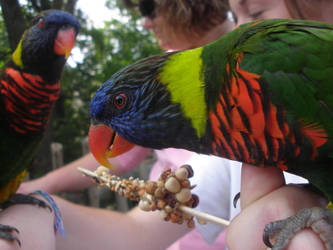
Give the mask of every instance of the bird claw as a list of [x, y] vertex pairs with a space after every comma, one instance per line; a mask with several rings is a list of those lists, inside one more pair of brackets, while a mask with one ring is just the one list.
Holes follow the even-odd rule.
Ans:
[[51, 212], [53, 211], [49, 204], [45, 202], [44, 201], [30, 195], [27, 195], [18, 193], [9, 197], [9, 199], [2, 204], [0, 208], [5, 209], [13, 205], [20, 204], [28, 204], [37, 206], [43, 208], [48, 208], [50, 211]]
[[[20, 204], [29, 204], [43, 208], [48, 208], [51, 212], [53, 211], [51, 207], [45, 202], [44, 201], [30, 195], [20, 194], [19, 193], [11, 196], [5, 202], [1, 204], [1, 209], [5, 209], [13, 205]], [[18, 237], [14, 236], [13, 234], [14, 232], [18, 234], [19, 234], [19, 230], [14, 227], [8, 225], [4, 225], [0, 224], [0, 238], [5, 239], [11, 242], [16, 241], [21, 248], [21, 243]]]
[[[328, 250], [333, 250], [333, 213], [331, 210], [317, 207], [312, 208], [306, 208], [301, 210], [294, 216], [289, 217], [284, 220], [275, 221], [267, 224], [264, 230], [263, 239], [264, 243], [273, 250], [282, 250], [286, 248], [288, 244], [290, 239], [300, 230], [306, 228], [310, 228], [317, 233], [324, 243]], [[275, 236], [277, 236], [274, 245], [269, 240]]]
[[0, 224], [0, 238], [7, 240], [11, 242], [16, 241], [21, 248], [21, 243], [17, 236], [12, 235], [13, 232], [17, 232], [15, 233], [19, 234], [19, 230], [14, 227], [7, 225]]
[[234, 196], [233, 201], [233, 205], [235, 209], [237, 207], [237, 203], [240, 198], [240, 192], [239, 192]]

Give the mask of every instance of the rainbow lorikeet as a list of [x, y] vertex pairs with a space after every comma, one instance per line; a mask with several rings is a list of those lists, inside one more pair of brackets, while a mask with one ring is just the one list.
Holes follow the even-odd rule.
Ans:
[[[30, 203], [45, 206], [42, 202], [33, 197], [15, 193], [19, 185], [23, 179], [41, 141], [53, 107], [60, 94], [60, 86], [59, 82], [64, 65], [74, 45], [80, 26], [77, 20], [69, 13], [58, 10], [48, 10], [35, 17], [30, 26], [24, 33], [17, 47], [2, 73], [0, 77], [0, 111], [1, 115], [0, 132], [1, 137], [0, 144], [1, 167], [0, 172], [0, 208], [5, 208], [12, 204], [23, 203]], [[0, 237], [19, 241], [17, 238], [13, 237], [10, 233], [14, 228], [0, 224]]]
[[[127, 151], [134, 144], [156, 149], [172, 147], [186, 149], [205, 154], [211, 154], [257, 166], [274, 166], [306, 178], [332, 201], [333, 195], [333, 26], [315, 21], [273, 19], [245, 24], [208, 45], [195, 49], [153, 56], [139, 61], [117, 72], [98, 89], [91, 102], [90, 111], [92, 123], [89, 134], [91, 151], [101, 164], [111, 166], [106, 159]], [[323, 209], [323, 213], [332, 222], [333, 213], [327, 209]], [[333, 234], [331, 230], [326, 245], [332, 244]], [[274, 249], [284, 248], [284, 245], [276, 245]]]

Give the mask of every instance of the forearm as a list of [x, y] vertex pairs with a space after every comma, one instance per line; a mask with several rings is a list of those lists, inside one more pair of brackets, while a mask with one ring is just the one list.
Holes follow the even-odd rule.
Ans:
[[40, 178], [36, 179], [26, 182], [22, 183], [18, 190], [19, 193], [29, 193], [34, 191], [40, 189], [48, 193], [56, 193], [64, 191], [75, 192], [79, 191], [90, 186], [94, 184], [92, 181], [87, 178], [85, 178], [78, 172], [77, 167], [83, 167], [91, 170], [95, 170], [99, 165], [91, 155], [92, 154], [88, 154], [65, 166], [55, 170], [51, 172]]
[[66, 233], [66, 239], [58, 235], [56, 245], [58, 250], [65, 250], [116, 249], [140, 249], [149, 250], [164, 249], [180, 237], [191, 230], [184, 225], [178, 225], [167, 222], [161, 220], [158, 213], [144, 212], [136, 208], [127, 213], [121, 213], [112, 211], [79, 206], [56, 197], [56, 201], [62, 211], [64, 219], [64, 225]]
[[94, 183], [90, 180], [82, 175], [77, 169], [79, 167], [85, 168], [94, 171], [100, 164], [93, 158], [91, 154], [88, 154], [70, 163], [65, 166], [55, 170], [47, 174], [46, 176], [42, 177], [41, 182], [45, 184], [43, 186], [47, 188], [44, 191], [52, 193], [56, 193], [64, 191], [71, 192], [78, 192], [85, 188], [91, 187]]
[[[46, 175], [43, 181], [50, 186], [50, 190], [45, 190], [54, 193], [62, 191], [78, 192], [95, 184], [88, 178], [83, 177], [81, 173], [76, 169], [79, 167], [87, 169], [93, 171], [100, 165], [90, 153], [79, 159], [70, 163], [65, 166], [54, 171]], [[108, 159], [114, 168], [111, 172], [115, 174], [120, 176], [136, 167], [147, 155], [150, 149], [146, 149], [141, 147], [136, 146], [129, 153], [121, 155], [118, 157]]]
[[[81, 173], [76, 169], [80, 167], [94, 171], [99, 165], [99, 164], [91, 154], [88, 154], [60, 168], [53, 171], [42, 177], [22, 184], [17, 192], [28, 193], [33, 191], [37, 189], [41, 189], [46, 192], [51, 193], [56, 193], [64, 191], [74, 192], [78, 192], [85, 188], [86, 188], [91, 186], [95, 184], [88, 178], [83, 177]], [[129, 171], [138, 165], [147, 155], [151, 150], [137, 146], [127, 153], [115, 158], [111, 158], [110, 161], [115, 169], [111, 171], [117, 175], [121, 175]]]

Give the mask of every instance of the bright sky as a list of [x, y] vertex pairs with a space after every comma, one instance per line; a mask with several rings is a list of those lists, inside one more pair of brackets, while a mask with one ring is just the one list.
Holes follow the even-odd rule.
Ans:
[[[103, 28], [104, 26], [104, 21], [106, 21], [110, 19], [114, 12], [105, 6], [105, 1], [103, 0], [78, 0], [76, 6], [76, 8], [80, 9], [87, 15], [88, 19], [88, 23], [97, 28]], [[83, 54], [81, 52], [79, 48], [74, 47], [72, 51], [71, 55], [68, 59], [67, 63], [72, 67], [76, 67], [76, 62], [82, 62], [83, 58]]]
[[[105, 0], [78, 0], [76, 4], [76, 7], [81, 9], [83, 12], [87, 14], [90, 20], [92, 20], [93, 25], [97, 28], [101, 28], [104, 27], [104, 20], [108, 20], [111, 16], [111, 14], [116, 14], [112, 11], [106, 7], [105, 6]], [[19, 0], [20, 3], [26, 4], [28, 2], [25, 0]]]
[[104, 26], [104, 21], [110, 20], [112, 16], [113, 16], [117, 13], [114, 12], [118, 10], [111, 10], [105, 6], [105, 1], [103, 0], [78, 0], [76, 6], [76, 7], [80, 9], [85, 13], [86, 13], [88, 17], [92, 22], [93, 26], [97, 28], [103, 28]]
[[[77, 9], [81, 9], [88, 17], [88, 24], [89, 24], [96, 28], [104, 28], [104, 21], [108, 21], [112, 19], [110, 18], [121, 20], [122, 18], [119, 9], [110, 9], [105, 6], [105, 0], [78, 0], [76, 6]], [[83, 55], [79, 49], [79, 48], [74, 47], [72, 51], [71, 55], [68, 59], [67, 63], [72, 67], [76, 67], [76, 62], [82, 62], [83, 58]], [[123, 21], [128, 21], [124, 19]]]

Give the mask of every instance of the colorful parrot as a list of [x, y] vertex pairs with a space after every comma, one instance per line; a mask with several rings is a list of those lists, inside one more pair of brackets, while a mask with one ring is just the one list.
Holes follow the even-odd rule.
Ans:
[[[89, 133], [89, 142], [92, 153], [101, 164], [111, 167], [106, 159], [128, 151], [135, 144], [156, 149], [172, 147], [185, 149], [205, 154], [211, 154], [257, 166], [273, 166], [304, 177], [327, 196], [329, 200], [333, 199], [333, 26], [313, 21], [273, 19], [244, 24], [211, 44], [195, 49], [158, 55], [144, 59], [124, 68], [115, 74], [98, 89], [91, 102], [90, 111], [92, 124]], [[323, 209], [323, 217], [328, 216], [332, 223], [333, 213], [327, 209]], [[333, 232], [329, 232], [329, 239], [333, 241]], [[282, 245], [276, 245], [274, 249], [283, 249]]]
[[[28, 203], [43, 206], [47, 205], [34, 197], [15, 193], [19, 185], [25, 176], [43, 136], [53, 107], [60, 94], [60, 86], [59, 82], [64, 65], [74, 45], [80, 26], [77, 20], [69, 13], [57, 10], [49, 10], [39, 14], [32, 22], [30, 26], [24, 33], [17, 47], [2, 73], [0, 79], [0, 103], [1, 123], [0, 132], [1, 136], [0, 145], [1, 162], [0, 175], [0, 207], [5, 208], [13, 204]], [[16, 228], [5, 225], [0, 225], [0, 238], [5, 238], [12, 241], [20, 241], [10, 233]]]

